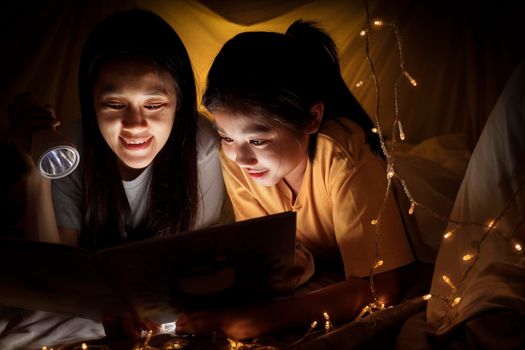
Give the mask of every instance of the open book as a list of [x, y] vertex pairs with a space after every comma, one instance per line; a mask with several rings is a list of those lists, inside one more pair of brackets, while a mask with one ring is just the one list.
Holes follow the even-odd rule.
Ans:
[[286, 288], [279, 279], [283, 272], [294, 264], [295, 250], [295, 213], [289, 212], [172, 235], [133, 242], [92, 252], [68, 245], [7, 239], [0, 239], [0, 303], [30, 309], [72, 314], [83, 317], [97, 319], [108, 313], [121, 313], [133, 309], [143, 316], [157, 322], [165, 322], [173, 320], [174, 315], [187, 308], [220, 305], [231, 302], [239, 302], [278, 295]]

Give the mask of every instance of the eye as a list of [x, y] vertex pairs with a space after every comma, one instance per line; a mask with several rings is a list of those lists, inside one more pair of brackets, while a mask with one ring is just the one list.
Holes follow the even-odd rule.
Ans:
[[254, 146], [261, 146], [266, 144], [268, 142], [265, 140], [250, 140], [250, 144]]
[[155, 110], [159, 109], [164, 105], [162, 104], [149, 104], [151, 105], [146, 105], [143, 107], [149, 110]]
[[124, 108], [125, 106], [124, 104], [118, 103], [104, 103], [105, 106], [110, 109], [116, 110], [120, 110]]
[[221, 136], [220, 139], [221, 137], [221, 142], [227, 144], [233, 143], [233, 139], [229, 138], [230, 137], [225, 137]]

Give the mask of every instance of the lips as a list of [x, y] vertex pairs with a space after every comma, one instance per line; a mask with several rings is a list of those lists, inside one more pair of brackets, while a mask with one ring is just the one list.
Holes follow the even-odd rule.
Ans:
[[246, 170], [249, 176], [255, 179], [259, 179], [263, 177], [267, 174], [269, 170], [254, 170], [248, 169]]
[[146, 148], [150, 145], [152, 138], [151, 136], [147, 138], [126, 138], [120, 137], [121, 144], [127, 149], [130, 150], [141, 150]]

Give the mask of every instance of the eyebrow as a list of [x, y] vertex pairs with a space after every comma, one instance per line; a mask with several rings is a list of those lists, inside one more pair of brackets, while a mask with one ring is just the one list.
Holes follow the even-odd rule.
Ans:
[[[169, 90], [164, 87], [158, 86], [160, 87], [155, 87], [151, 90], [145, 93], [144, 95], [153, 96], [157, 96], [161, 95], [164, 96], [168, 96], [169, 94]], [[101, 95], [117, 94], [121, 91], [116, 87], [112, 85], [108, 85], [103, 87], [101, 91]]]
[[[264, 133], [271, 131], [271, 128], [265, 125], [259, 124], [252, 124], [243, 129], [242, 131], [249, 134]], [[225, 133], [223, 129], [219, 127], [218, 127], [216, 123], [213, 123], [215, 130], [220, 132]]]

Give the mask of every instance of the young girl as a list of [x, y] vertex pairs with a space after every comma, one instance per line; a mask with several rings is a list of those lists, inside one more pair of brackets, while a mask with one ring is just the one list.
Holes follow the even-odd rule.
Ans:
[[376, 227], [370, 223], [380, 212], [387, 183], [385, 164], [382, 158], [377, 136], [371, 132], [373, 126], [367, 115], [345, 85], [340, 73], [335, 45], [330, 37], [311, 23], [299, 21], [291, 25], [285, 34], [257, 32], [239, 34], [224, 45], [211, 67], [203, 102], [212, 115], [222, 143], [221, 159], [224, 179], [233, 205], [236, 221], [291, 210], [297, 212], [297, 238], [315, 255], [317, 271], [343, 269], [345, 279], [312, 292], [242, 309], [216, 310], [188, 313], [180, 317], [177, 323], [177, 332], [200, 333], [220, 332], [236, 338], [251, 338], [287, 328], [305, 329], [326, 311], [335, 322], [352, 320], [364, 306], [373, 301], [368, 277], [377, 257], [385, 262], [376, 270], [374, 279], [379, 300], [387, 304], [396, 302], [399, 296], [399, 268], [414, 261], [397, 206], [391, 196], [382, 215], [379, 256], [376, 256]]
[[[191, 65], [185, 47], [173, 29], [158, 16], [145, 12], [133, 11], [111, 16], [100, 23], [92, 32], [85, 43], [80, 62], [79, 88], [82, 117], [82, 135], [81, 170], [76, 174], [53, 182], [53, 199], [59, 235], [54, 234], [51, 226], [48, 232], [42, 232], [42, 227], [37, 228], [46, 240], [58, 240], [96, 249], [126, 241], [187, 230], [197, 226], [209, 225], [217, 220], [222, 202], [221, 175], [217, 172], [214, 141], [205, 119], [199, 118], [196, 108], [195, 85]], [[41, 177], [37, 181], [46, 186], [50, 181]], [[53, 207], [47, 198], [46, 207]]]
[[[176, 33], [161, 17], [145, 11], [133, 10], [114, 14], [98, 24], [88, 37], [82, 52], [79, 73], [79, 88], [82, 117], [81, 143], [77, 144], [81, 151], [81, 164], [74, 173], [62, 179], [50, 181], [38, 173], [29, 155], [30, 135], [35, 130], [59, 125], [47, 110], [22, 97], [11, 109], [13, 120], [23, 121], [16, 124], [22, 129], [12, 133], [21, 136], [14, 140], [29, 166], [25, 178], [27, 195], [26, 228], [29, 238], [52, 242], [63, 242], [95, 250], [128, 241], [179, 232], [216, 223], [219, 219], [224, 197], [224, 188], [217, 151], [217, 136], [208, 120], [199, 116], [196, 106], [196, 91], [192, 67], [184, 45]], [[66, 317], [56, 316], [57, 324], [64, 324]], [[47, 314], [44, 318], [54, 319]], [[69, 336], [70, 331], [62, 330]]]

